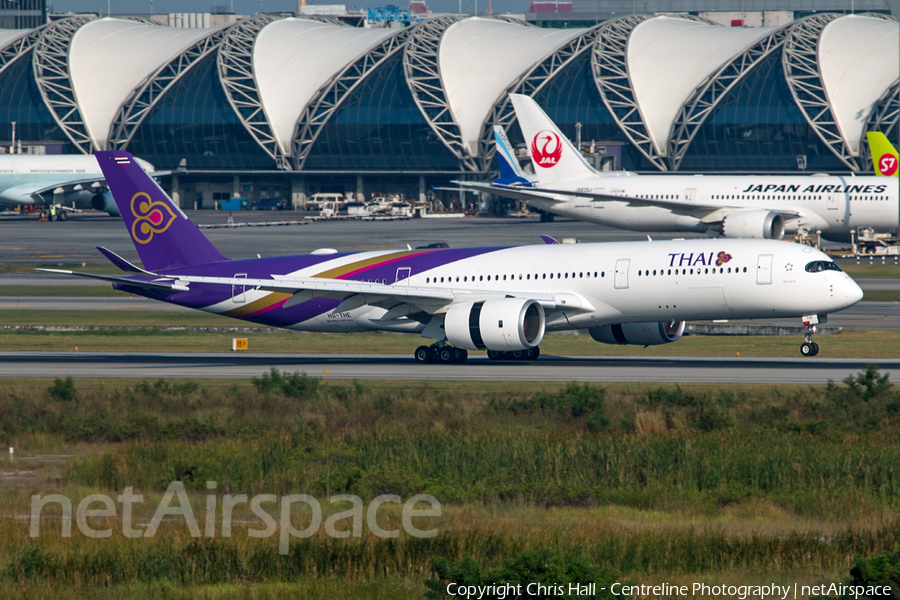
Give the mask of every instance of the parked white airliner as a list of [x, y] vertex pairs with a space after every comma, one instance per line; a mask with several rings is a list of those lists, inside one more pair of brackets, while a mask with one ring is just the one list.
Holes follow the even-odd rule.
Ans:
[[[54, 155], [0, 154], [0, 202], [16, 205], [44, 205], [65, 203], [69, 205], [86, 206], [118, 216], [119, 210], [109, 191], [96, 158], [92, 155]], [[153, 165], [137, 158], [147, 171], [154, 172]]]
[[414, 333], [436, 341], [432, 346], [420, 346], [414, 355], [419, 362], [462, 362], [470, 350], [486, 350], [492, 359], [536, 359], [545, 331], [586, 329], [595, 340], [603, 343], [653, 345], [678, 341], [688, 320], [800, 317], [810, 328], [800, 352], [811, 357], [819, 351], [811, 336], [816, 322], [859, 301], [864, 294], [854, 281], [824, 254], [807, 246], [772, 240], [695, 240], [500, 247], [385, 250], [355, 253], [318, 252], [307, 255], [228, 260], [125, 151], [96, 152], [143, 267], [138, 267], [103, 247], [99, 250], [126, 275], [56, 272], [111, 281], [116, 290], [269, 326], [308, 331], [388, 331]]
[[[793, 176], [638, 175], [627, 172], [599, 172], [593, 169], [534, 101], [525, 95], [511, 95], [519, 123], [529, 148], [535, 175], [510, 182], [503, 178], [490, 184], [460, 182], [461, 186], [525, 201], [531, 206], [553, 214], [635, 231], [704, 232], [711, 236], [750, 238], [781, 239], [785, 232], [796, 232], [800, 227], [833, 240], [849, 240], [850, 232], [860, 228], [871, 228], [879, 232], [897, 232], [900, 227], [900, 204], [898, 182], [875, 176], [831, 176], [827, 175]], [[511, 160], [504, 152], [498, 151], [498, 161]]]

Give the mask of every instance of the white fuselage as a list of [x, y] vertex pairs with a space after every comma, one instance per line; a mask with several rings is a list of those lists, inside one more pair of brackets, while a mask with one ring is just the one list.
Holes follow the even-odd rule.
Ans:
[[37, 202], [31, 195], [31, 191], [57, 184], [61, 185], [67, 182], [95, 177], [102, 178], [100, 167], [93, 155], [0, 155], [0, 201], [18, 204], [32, 204]]
[[897, 232], [900, 227], [900, 203], [897, 179], [871, 176], [710, 176], [704, 175], [668, 176], [622, 175], [561, 182], [548, 187], [572, 192], [574, 197], [563, 203], [532, 201], [533, 205], [556, 214], [605, 225], [639, 231], [681, 231], [706, 232], [709, 226], [699, 211], [693, 214], [663, 206], [637, 206], [626, 201], [593, 201], [589, 198], [576, 196], [579, 191], [597, 194], [728, 207], [795, 212], [799, 217], [785, 217], [785, 229], [792, 233], [799, 227], [828, 234], [846, 234], [859, 228], [872, 228], [879, 232]]
[[[411, 274], [407, 280], [397, 284], [422, 289], [452, 290], [457, 302], [477, 301], [505, 295], [551, 301], [558, 308], [548, 313], [547, 330], [566, 330], [588, 328], [600, 325], [637, 322], [792, 317], [835, 312], [851, 306], [862, 298], [862, 291], [845, 272], [831, 270], [816, 272], [805, 271], [805, 266], [818, 260], [834, 264], [825, 254], [810, 247], [782, 241], [733, 239], [690, 240], [527, 246], [495, 250]], [[382, 308], [365, 306], [343, 313], [328, 312], [290, 327], [299, 330], [326, 331], [379, 330], [421, 332], [425, 325], [406, 319], [377, 321], [386, 311]], [[342, 256], [290, 274], [290, 277], [308, 277], [358, 261], [375, 260], [387, 252], [368, 252]], [[249, 289], [241, 302], [251, 303], [265, 298], [269, 292]], [[220, 314], [234, 308], [229, 301], [205, 309]]]
[[[51, 200], [71, 202], [82, 201], [89, 202], [92, 196], [105, 187], [102, 173], [96, 158], [92, 155], [54, 155], [0, 154], [0, 203], [19, 204], [43, 204]], [[58, 186], [63, 189], [62, 197], [53, 198], [52, 189], [50, 194], [45, 192], [44, 197], [35, 197], [34, 192]], [[153, 172], [154, 166], [140, 159], [136, 159], [146, 171]], [[77, 189], [66, 188], [70, 183], [88, 180]], [[100, 182], [100, 186], [93, 186], [91, 180]]]

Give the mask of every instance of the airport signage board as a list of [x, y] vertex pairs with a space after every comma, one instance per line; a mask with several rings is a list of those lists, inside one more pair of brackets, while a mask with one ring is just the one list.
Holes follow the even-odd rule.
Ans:
[[382, 6], [382, 7], [367, 8], [366, 18], [369, 23], [388, 23], [393, 22], [410, 23], [411, 19], [411, 14], [409, 9], [402, 9], [396, 6]]

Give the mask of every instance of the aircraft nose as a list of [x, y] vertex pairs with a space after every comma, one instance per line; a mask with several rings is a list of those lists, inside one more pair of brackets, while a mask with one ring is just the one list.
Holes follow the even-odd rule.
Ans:
[[862, 300], [864, 295], [863, 291], [857, 283], [851, 278], [848, 275], [843, 286], [843, 291], [847, 302], [847, 306], [851, 306]]

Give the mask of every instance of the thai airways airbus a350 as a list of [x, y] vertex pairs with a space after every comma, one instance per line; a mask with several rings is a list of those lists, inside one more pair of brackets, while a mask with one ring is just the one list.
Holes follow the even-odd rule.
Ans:
[[53, 271], [110, 281], [117, 290], [259, 324], [296, 330], [341, 332], [384, 331], [415, 333], [436, 342], [418, 347], [414, 357], [421, 362], [462, 362], [470, 350], [487, 350], [491, 359], [536, 359], [545, 331], [586, 329], [594, 339], [602, 343], [653, 345], [677, 341], [687, 320], [796, 317], [811, 325], [801, 352], [815, 356], [819, 347], [809, 337], [825, 315], [852, 306], [864, 296], [855, 282], [824, 254], [807, 246], [772, 240], [697, 240], [384, 251], [349, 253], [321, 251], [306, 255], [236, 260], [227, 260], [125, 151], [101, 151], [97, 157], [143, 265], [138, 267], [103, 247], [100, 251], [128, 275], [119, 276]]
[[[821, 174], [806, 176], [639, 175], [627, 172], [599, 172], [590, 167], [577, 150], [530, 97], [516, 94], [511, 97], [524, 138], [529, 145], [535, 176], [502, 177], [491, 184], [458, 182], [462, 187], [518, 199], [549, 213], [634, 231], [698, 232], [723, 237], [781, 239], [785, 233], [803, 228], [833, 240], [849, 241], [850, 233], [858, 228], [871, 228], [879, 232], [897, 232], [900, 227], [900, 198], [897, 181], [875, 176], [832, 176]], [[498, 137], [498, 160], [514, 170], [519, 165]]]

